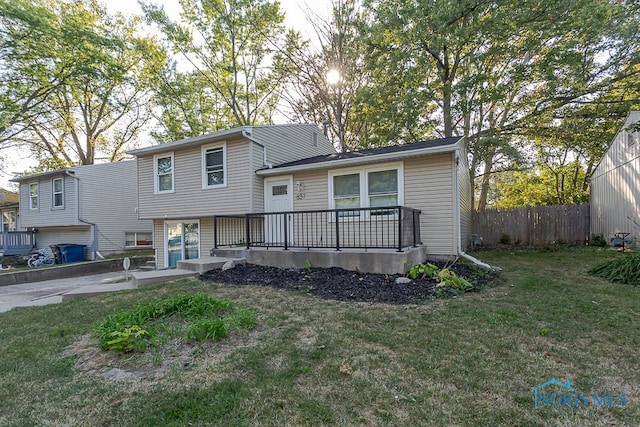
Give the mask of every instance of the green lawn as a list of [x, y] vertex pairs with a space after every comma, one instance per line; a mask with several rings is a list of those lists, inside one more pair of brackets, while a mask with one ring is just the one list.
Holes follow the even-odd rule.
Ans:
[[[396, 426], [537, 425], [541, 426], [640, 425], [640, 332], [640, 287], [616, 285], [586, 275], [585, 271], [597, 262], [623, 254], [589, 248], [544, 252], [482, 252], [473, 254], [484, 261], [503, 268], [502, 282], [481, 292], [410, 306], [369, 305], [319, 300], [308, 294], [253, 287], [233, 288], [187, 280], [145, 289], [68, 302], [61, 305], [20, 309], [0, 315], [0, 426], [50, 425], [123, 426], [385, 425]], [[189, 350], [172, 343], [145, 356], [119, 356], [94, 350], [87, 336], [108, 313], [177, 293], [205, 292], [229, 300], [256, 313], [259, 323], [254, 331], [234, 334], [216, 344], [195, 346]], [[532, 388], [552, 378], [570, 382], [577, 394], [605, 396], [624, 394], [625, 406], [534, 407]], [[100, 374], [112, 368], [132, 374], [116, 381]], [[545, 392], [564, 392], [556, 386], [550, 386]]]

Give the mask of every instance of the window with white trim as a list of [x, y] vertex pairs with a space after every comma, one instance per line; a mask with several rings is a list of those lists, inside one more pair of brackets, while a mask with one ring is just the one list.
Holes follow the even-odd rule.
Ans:
[[64, 208], [64, 187], [62, 178], [56, 178], [52, 180], [52, 198], [53, 196], [52, 205], [55, 208]]
[[38, 194], [39, 192], [38, 183], [30, 183], [29, 186], [29, 209], [32, 210], [37, 210], [39, 206], [39, 198]]
[[169, 193], [174, 191], [174, 159], [173, 152], [169, 154], [155, 155], [154, 158], [155, 193]]
[[209, 188], [222, 187], [226, 186], [227, 181], [226, 166], [226, 144], [217, 144], [217, 145], [202, 146], [202, 188]]
[[[387, 207], [398, 206], [398, 169], [375, 171], [367, 173], [367, 183], [368, 189], [367, 194], [369, 207]], [[371, 211], [371, 214], [389, 214], [390, 212], [386, 210]]]
[[152, 238], [152, 232], [125, 232], [125, 247], [151, 247], [153, 243]]
[[[370, 167], [354, 170], [354, 169], [330, 172], [330, 182], [329, 184], [331, 209], [339, 209], [389, 207], [401, 206], [403, 202], [403, 173], [401, 164]], [[370, 211], [370, 215], [390, 215], [390, 211], [385, 209]], [[340, 217], [361, 215], [356, 211], [342, 213]]]

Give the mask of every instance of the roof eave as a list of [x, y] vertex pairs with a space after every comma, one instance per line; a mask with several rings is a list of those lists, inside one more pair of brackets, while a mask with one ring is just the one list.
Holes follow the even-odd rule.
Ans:
[[446, 153], [459, 151], [461, 141], [465, 138], [462, 137], [452, 144], [441, 146], [433, 147], [389, 153], [353, 158], [343, 159], [291, 166], [287, 167], [277, 167], [269, 169], [262, 169], [255, 171], [258, 176], [271, 176], [295, 172], [315, 170], [354, 166], [370, 163], [399, 160], [407, 158]]
[[127, 151], [127, 154], [136, 156], [153, 154], [170, 151], [175, 149], [194, 144], [202, 144], [222, 140], [231, 136], [242, 135], [246, 128], [242, 127], [243, 128], [235, 128], [222, 131], [216, 133], [203, 135], [195, 137], [167, 143], [154, 145], [150, 147]]
[[67, 168], [65, 169], [61, 169], [53, 171], [50, 171], [32, 175], [28, 175], [17, 177], [10, 179], [11, 182], [15, 182], [19, 183], [41, 179], [59, 175], [75, 176], [73, 169]]

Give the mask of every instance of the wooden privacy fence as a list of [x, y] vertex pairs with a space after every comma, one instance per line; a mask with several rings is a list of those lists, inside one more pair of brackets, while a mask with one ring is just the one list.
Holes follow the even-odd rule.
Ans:
[[589, 239], [590, 229], [590, 211], [589, 204], [581, 205], [561, 205], [526, 207], [510, 209], [487, 209], [483, 212], [476, 212], [474, 220], [473, 233], [482, 239], [483, 244], [508, 243], [514, 243], [524, 245], [541, 245], [561, 242], [585, 244]]

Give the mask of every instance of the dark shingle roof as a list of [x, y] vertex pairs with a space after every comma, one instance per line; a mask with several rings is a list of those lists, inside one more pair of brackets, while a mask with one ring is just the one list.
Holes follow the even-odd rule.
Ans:
[[462, 137], [456, 136], [412, 143], [407, 144], [375, 148], [358, 151], [335, 153], [327, 155], [321, 155], [298, 160], [273, 166], [273, 169], [288, 167], [307, 165], [346, 159], [365, 158], [383, 154], [399, 153], [413, 150], [433, 148], [456, 144]]

